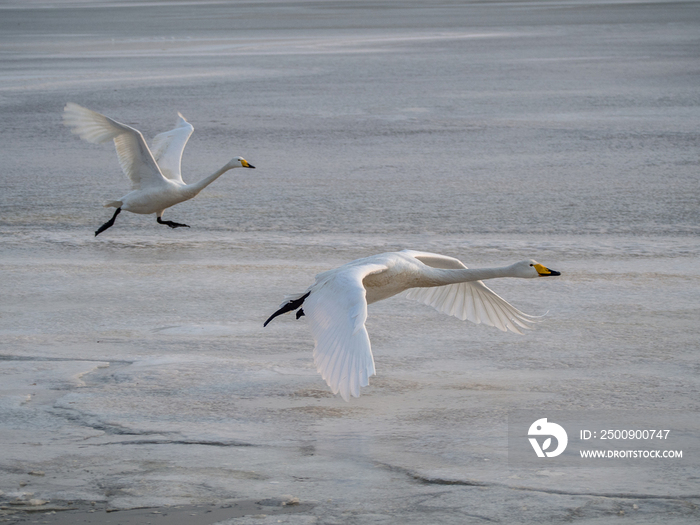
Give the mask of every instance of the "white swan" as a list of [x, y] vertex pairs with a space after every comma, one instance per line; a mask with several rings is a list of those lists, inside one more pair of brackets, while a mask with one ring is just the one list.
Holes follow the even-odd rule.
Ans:
[[132, 191], [119, 200], [106, 202], [103, 206], [117, 208], [112, 218], [95, 232], [96, 236], [113, 225], [118, 214], [123, 210], [139, 214], [147, 214], [156, 213], [158, 223], [167, 225], [172, 228], [189, 226], [185, 224], [161, 220], [165, 209], [179, 203], [192, 198], [228, 170], [240, 167], [255, 168], [241, 157], [236, 157], [211, 175], [193, 184], [184, 184], [181, 175], [181, 161], [183, 150], [194, 128], [179, 114], [175, 129], [159, 134], [154, 139], [150, 150], [142, 134], [136, 129], [73, 103], [67, 103], [64, 109], [63, 119], [65, 125], [81, 138], [92, 143], [103, 143], [113, 139], [121, 168], [132, 183]]
[[298, 309], [296, 318], [307, 315], [315, 342], [314, 361], [317, 369], [335, 394], [339, 392], [345, 401], [349, 401], [349, 395], [360, 397], [360, 387], [369, 385], [368, 378], [376, 373], [369, 338], [365, 327], [367, 305], [408, 290], [407, 297], [432, 306], [440, 312], [477, 323], [481, 323], [522, 334], [521, 328], [527, 328], [534, 318], [518, 310], [485, 286], [480, 280], [504, 277], [530, 278], [561, 275], [532, 260], [525, 260], [506, 267], [477, 269], [468, 269], [459, 259], [432, 253], [405, 250], [375, 255], [350, 262], [340, 267], [317, 275], [315, 283], [302, 294], [287, 297], [280, 309], [267, 319], [265, 326], [278, 315]]

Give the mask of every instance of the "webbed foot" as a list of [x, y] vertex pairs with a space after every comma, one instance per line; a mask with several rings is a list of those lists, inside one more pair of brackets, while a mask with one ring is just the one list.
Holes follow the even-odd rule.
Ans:
[[163, 224], [168, 226], [171, 228], [184, 227], [188, 227], [189, 229], [189, 225], [184, 224], [171, 221], [164, 221], [160, 218], [162, 217], [157, 217], [157, 221], [159, 224]]

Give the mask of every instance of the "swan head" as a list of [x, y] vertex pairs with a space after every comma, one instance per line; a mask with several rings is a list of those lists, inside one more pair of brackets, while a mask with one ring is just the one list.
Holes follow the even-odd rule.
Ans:
[[560, 272], [552, 270], [542, 265], [531, 259], [527, 260], [521, 261], [512, 265], [513, 273], [515, 277], [528, 278], [555, 276], [561, 275]]
[[250, 168], [254, 169], [255, 167], [247, 162], [244, 158], [239, 156], [232, 159], [229, 162], [226, 166], [228, 169], [239, 168], [241, 167], [246, 168]]

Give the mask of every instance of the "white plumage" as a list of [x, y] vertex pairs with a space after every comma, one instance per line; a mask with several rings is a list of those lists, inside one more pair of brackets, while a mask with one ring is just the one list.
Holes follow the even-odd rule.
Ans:
[[334, 393], [339, 393], [348, 402], [349, 396], [360, 397], [360, 387], [369, 385], [369, 377], [376, 374], [369, 337], [365, 327], [367, 305], [408, 290], [406, 297], [417, 300], [433, 307], [440, 312], [477, 323], [484, 323], [504, 331], [509, 330], [519, 334], [534, 321], [534, 317], [521, 312], [488, 288], [481, 280], [502, 277], [528, 278], [561, 275], [530, 259], [500, 268], [468, 269], [459, 259], [432, 253], [404, 250], [380, 254], [357, 260], [318, 275], [314, 284], [302, 294], [289, 297], [273, 315], [265, 322], [265, 326], [278, 315], [304, 307], [297, 314], [297, 318], [306, 314], [315, 341], [314, 360], [317, 369]]
[[114, 141], [120, 165], [124, 173], [131, 180], [132, 191], [120, 199], [107, 202], [104, 206], [118, 208], [112, 219], [98, 229], [95, 236], [113, 225], [114, 221], [121, 210], [139, 214], [157, 213], [157, 222], [173, 227], [187, 227], [187, 225], [161, 220], [164, 210], [169, 207], [194, 197], [203, 189], [228, 170], [240, 167], [255, 168], [241, 157], [237, 157], [209, 176], [193, 184], [184, 184], [181, 174], [181, 160], [184, 148], [194, 128], [179, 114], [175, 129], [159, 134], [154, 138], [151, 151], [140, 131], [73, 103], [67, 103], [64, 109], [63, 119], [65, 124], [72, 132], [88, 142], [95, 143], [103, 143], [110, 140]]

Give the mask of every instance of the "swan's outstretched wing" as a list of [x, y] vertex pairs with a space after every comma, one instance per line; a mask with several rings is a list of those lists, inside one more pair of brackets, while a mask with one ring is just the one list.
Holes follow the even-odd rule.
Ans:
[[[440, 312], [479, 324], [480, 323], [495, 327], [503, 331], [509, 330], [522, 335], [522, 328], [529, 328], [528, 323], [534, 323], [536, 318], [518, 310], [490, 289], [481, 281], [474, 281], [429, 288], [413, 288], [407, 291], [406, 298], [417, 300], [433, 307]], [[465, 269], [465, 265], [457, 259], [443, 255], [406, 250], [405, 252], [411, 255], [428, 266], [445, 269]]]
[[315, 341], [314, 360], [317, 369], [335, 394], [339, 392], [345, 401], [349, 401], [349, 396], [360, 397], [360, 387], [369, 385], [369, 377], [375, 374], [374, 364], [369, 337], [366, 330], [367, 306], [365, 289], [361, 280], [368, 275], [386, 270], [386, 265], [371, 263], [343, 268], [320, 275], [309, 296], [304, 302], [303, 309], [309, 320], [311, 330]]
[[182, 114], [178, 113], [178, 120], [174, 129], [160, 134], [153, 138], [151, 150], [154, 158], [164, 176], [171, 180], [183, 182], [181, 175], [181, 160], [184, 149], [194, 129], [192, 125], [186, 121]]
[[73, 103], [69, 103], [65, 106], [63, 116], [64, 124], [70, 128], [72, 132], [88, 142], [95, 143], [103, 143], [113, 139], [115, 144], [119, 162], [123, 171], [132, 182], [132, 189], [137, 190], [149, 187], [163, 185], [166, 181], [159, 169], [142, 135], [138, 130], [95, 112]]

